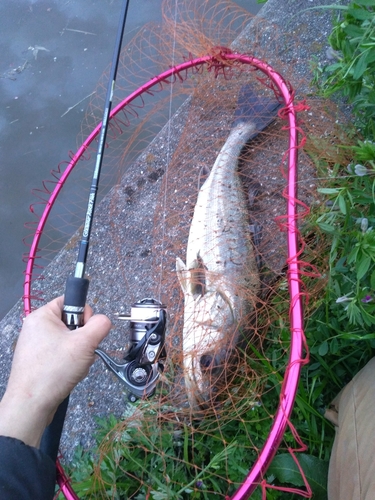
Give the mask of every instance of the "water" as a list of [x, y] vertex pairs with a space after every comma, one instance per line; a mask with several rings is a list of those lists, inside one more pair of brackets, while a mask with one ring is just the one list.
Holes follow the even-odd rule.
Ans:
[[[76, 140], [85, 112], [89, 94], [93, 91], [101, 75], [111, 61], [121, 4], [120, 0], [1, 0], [0, 9], [0, 216], [1, 225], [0, 252], [0, 320], [23, 294], [23, 272], [25, 265], [21, 259], [27, 249], [22, 240], [32, 232], [24, 227], [24, 223], [34, 219], [28, 208], [36, 200], [30, 190], [40, 187], [43, 180], [50, 177], [49, 173], [60, 161], [68, 159], [68, 150], [76, 150]], [[161, 0], [138, 0], [130, 2], [124, 44], [144, 23], [161, 20]], [[235, 2], [254, 14], [260, 9], [255, 0], [243, 0]], [[75, 106], [82, 98], [83, 102]]]

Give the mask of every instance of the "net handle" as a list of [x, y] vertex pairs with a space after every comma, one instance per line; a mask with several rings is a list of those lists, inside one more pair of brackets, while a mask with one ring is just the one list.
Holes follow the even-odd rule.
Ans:
[[[233, 53], [228, 49], [220, 48], [220, 52], [190, 60], [174, 66], [145, 83], [117, 105], [110, 113], [110, 120], [138, 97], [147, 92], [154, 86], [169, 82], [171, 78], [194, 67], [206, 65], [217, 73], [234, 64], [247, 64], [262, 72], [270, 81], [284, 101], [284, 116], [288, 119], [289, 142], [286, 198], [287, 206], [288, 275], [290, 302], [291, 345], [288, 365], [285, 375], [278, 408], [268, 437], [256, 461], [243, 483], [232, 497], [232, 500], [242, 500], [249, 497], [261, 481], [277, 450], [289, 421], [296, 395], [301, 368], [304, 339], [303, 328], [303, 306], [300, 285], [298, 257], [299, 248], [298, 241], [297, 214], [297, 171], [298, 147], [298, 132], [296, 120], [296, 111], [293, 101], [293, 94], [286, 80], [268, 64], [250, 55]], [[27, 316], [32, 311], [31, 300], [32, 296], [31, 287], [35, 259], [37, 258], [38, 245], [50, 212], [63, 186], [73, 169], [100, 132], [101, 124], [100, 122], [79, 148], [65, 169], [52, 192], [39, 221], [31, 246], [26, 267], [24, 283], [24, 311]], [[78, 498], [71, 487], [61, 465], [57, 462], [57, 481], [67, 500], [74, 500]]]

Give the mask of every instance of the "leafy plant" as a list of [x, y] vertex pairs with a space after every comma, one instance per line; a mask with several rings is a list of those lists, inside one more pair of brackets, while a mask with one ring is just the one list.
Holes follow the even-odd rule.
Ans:
[[[170, 428], [165, 429], [157, 422], [147, 428], [140, 426], [129, 426], [124, 428], [123, 422], [112, 417], [99, 420], [100, 427], [98, 431], [98, 448], [86, 454], [81, 448], [77, 450], [69, 471], [75, 490], [80, 498], [107, 498], [122, 499], [131, 497], [140, 500], [147, 498], [158, 500], [187, 498], [208, 499], [233, 493], [235, 487], [248, 472], [246, 464], [250, 458], [245, 439], [250, 431], [257, 443], [263, 441], [262, 425], [250, 430], [246, 425], [234, 428], [228, 423], [221, 428], [220, 435], [210, 432], [209, 428], [193, 437], [190, 429], [185, 425], [163, 425]], [[270, 498], [274, 500], [281, 498], [275, 491]], [[223, 439], [229, 443], [223, 447]], [[231, 477], [230, 484], [226, 478]], [[149, 416], [145, 411], [144, 418]]]
[[[298, 454], [297, 458], [298, 462], [301, 467], [304, 474], [314, 493], [314, 500], [326, 500], [327, 496], [327, 478], [328, 472], [327, 463], [313, 456], [304, 454]], [[292, 455], [288, 454], [280, 454], [276, 456], [269, 468], [268, 473], [273, 475], [283, 484], [290, 484], [294, 486], [304, 486], [303, 478], [299, 468]]]
[[366, 135], [374, 137], [375, 131], [375, 20], [375, 6], [373, 0], [355, 0], [347, 6], [337, 5], [331, 5], [326, 8], [339, 9], [340, 13], [335, 22], [333, 30], [328, 39], [332, 49], [331, 56], [335, 61], [322, 69], [315, 64], [316, 75], [315, 81], [319, 86], [323, 95], [328, 97], [335, 93], [339, 92], [348, 98], [353, 105], [358, 124]]

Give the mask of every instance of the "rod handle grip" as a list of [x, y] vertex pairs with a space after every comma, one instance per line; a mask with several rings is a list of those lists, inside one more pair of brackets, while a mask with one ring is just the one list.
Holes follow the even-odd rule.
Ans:
[[82, 326], [83, 326], [83, 317], [87, 296], [89, 284], [89, 280], [85, 278], [80, 278], [73, 276], [69, 276], [67, 280], [66, 285], [62, 318], [63, 321], [70, 330], [74, 330]]

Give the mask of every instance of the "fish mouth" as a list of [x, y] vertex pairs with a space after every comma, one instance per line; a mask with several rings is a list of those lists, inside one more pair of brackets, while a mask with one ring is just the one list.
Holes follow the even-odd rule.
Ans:
[[223, 353], [206, 352], [206, 353], [196, 356], [195, 359], [190, 359], [190, 370], [189, 383], [187, 387], [188, 392], [188, 396], [191, 406], [195, 409], [195, 413], [215, 407], [219, 404], [219, 397], [221, 392], [220, 388], [225, 382], [225, 373], [227, 368], [229, 355], [227, 352]]
[[237, 329], [237, 325], [231, 301], [223, 290], [210, 291], [196, 298], [191, 294], [185, 296], [185, 314], [183, 336], [183, 355], [184, 361], [185, 383], [191, 407], [195, 409], [200, 405], [207, 407], [215, 403], [218, 392], [217, 386], [222, 386], [226, 378], [224, 373], [227, 367], [228, 357], [235, 340]]

